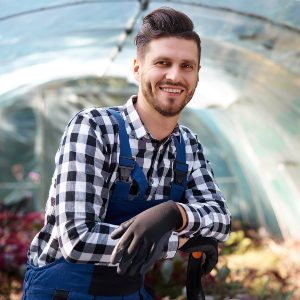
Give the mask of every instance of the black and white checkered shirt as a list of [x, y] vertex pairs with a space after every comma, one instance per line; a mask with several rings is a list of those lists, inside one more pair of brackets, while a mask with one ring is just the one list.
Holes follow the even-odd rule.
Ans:
[[[107, 206], [117, 174], [119, 157], [119, 139], [117, 122], [104, 108], [90, 108], [77, 113], [69, 123], [63, 135], [55, 160], [56, 166], [46, 206], [45, 225], [33, 240], [29, 250], [29, 258], [35, 266], [41, 266], [54, 261], [63, 256], [67, 261], [88, 263], [109, 264], [110, 256], [117, 241], [110, 238], [110, 234], [116, 226], [103, 222]], [[211, 167], [203, 154], [203, 149], [197, 138], [188, 128], [181, 126], [186, 146], [186, 156], [188, 167], [188, 182], [185, 194], [188, 204], [181, 204], [185, 210], [188, 222], [186, 227], [179, 233], [174, 232], [171, 236], [165, 258], [171, 258], [175, 255], [178, 244], [178, 236], [184, 236], [189, 237], [200, 234], [208, 237], [213, 237], [220, 241], [226, 240], [229, 234], [230, 226], [230, 215], [225, 201], [215, 181]], [[122, 117], [126, 120], [126, 124], [133, 156], [141, 167], [148, 181], [149, 185], [145, 200], [166, 199], [170, 193], [170, 186], [174, 176], [172, 167], [175, 157], [175, 146], [173, 142], [172, 135], [179, 135], [179, 126], [176, 127], [171, 136], [162, 142], [153, 139], [144, 127], [134, 106], [137, 97], [133, 97], [122, 107], [115, 108], [121, 111]], [[136, 193], [136, 187], [132, 186], [129, 194], [133, 197]]]

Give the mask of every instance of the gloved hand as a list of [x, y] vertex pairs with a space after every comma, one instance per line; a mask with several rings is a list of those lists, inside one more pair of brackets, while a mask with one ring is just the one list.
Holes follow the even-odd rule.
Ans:
[[218, 242], [213, 238], [199, 236], [195, 236], [195, 237], [190, 238], [183, 246], [178, 249], [180, 250], [189, 253], [200, 251], [204, 253], [205, 255], [205, 260], [203, 265], [202, 266], [203, 274], [206, 275], [211, 272], [212, 269], [214, 268], [218, 261]]
[[120, 274], [127, 274], [132, 275], [138, 273], [143, 274], [149, 270], [158, 259], [162, 258], [162, 253], [165, 245], [167, 245], [171, 233], [182, 226], [182, 216], [175, 202], [170, 200], [169, 201], [159, 204], [144, 211], [133, 218], [123, 223], [116, 229], [112, 232], [111, 237], [113, 239], [121, 238], [113, 251], [110, 262], [114, 264], [119, 263], [117, 271]]

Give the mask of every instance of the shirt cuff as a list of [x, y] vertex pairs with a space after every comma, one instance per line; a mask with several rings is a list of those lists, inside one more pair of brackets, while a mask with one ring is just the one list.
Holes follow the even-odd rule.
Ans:
[[168, 248], [165, 252], [164, 259], [170, 259], [174, 257], [177, 251], [178, 247], [179, 240], [178, 238], [178, 234], [176, 232], [172, 232], [171, 236], [170, 236], [168, 244]]
[[195, 226], [195, 224], [199, 224], [200, 220], [196, 220], [195, 217], [195, 215], [188, 205], [181, 203], [176, 203], [179, 205], [184, 209], [186, 216], [186, 223], [185, 227], [181, 229], [181, 230], [177, 232], [179, 236], [183, 236], [187, 234], [188, 232], [190, 235], [191, 229], [192, 231]]

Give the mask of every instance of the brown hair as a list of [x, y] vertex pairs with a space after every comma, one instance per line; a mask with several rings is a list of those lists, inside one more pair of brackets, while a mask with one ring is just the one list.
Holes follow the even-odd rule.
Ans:
[[162, 7], [153, 11], [144, 17], [142, 25], [140, 30], [137, 34], [135, 38], [135, 44], [139, 53], [143, 56], [144, 51], [147, 46], [153, 39], [157, 39], [163, 37], [175, 37], [182, 38], [190, 40], [194, 40], [196, 42], [199, 54], [199, 61], [200, 63], [201, 51], [201, 41], [199, 36], [194, 30], [194, 25], [191, 19], [185, 14], [174, 9], [167, 7]]

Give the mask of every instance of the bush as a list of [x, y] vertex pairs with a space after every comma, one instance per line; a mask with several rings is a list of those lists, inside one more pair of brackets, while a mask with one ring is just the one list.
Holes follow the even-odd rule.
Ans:
[[43, 214], [36, 212], [30, 212], [28, 213], [20, 211], [10, 210], [2, 205], [0, 208], [0, 299], [4, 298], [2, 299], [10, 299], [10, 294], [13, 292], [19, 292], [26, 268], [27, 256], [27, 252], [30, 244], [33, 238], [43, 225], [44, 219]]

